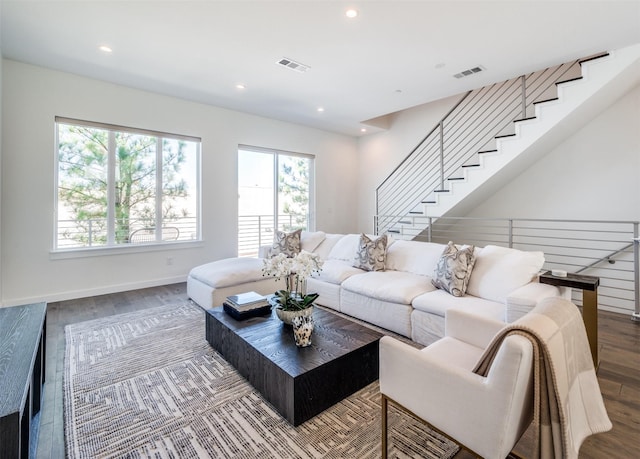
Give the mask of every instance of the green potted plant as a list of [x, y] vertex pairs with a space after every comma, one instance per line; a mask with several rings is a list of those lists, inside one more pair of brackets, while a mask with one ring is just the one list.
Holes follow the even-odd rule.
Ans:
[[263, 275], [273, 277], [277, 280], [285, 278], [285, 289], [277, 290], [270, 299], [279, 318], [290, 326], [294, 317], [299, 316], [308, 316], [312, 315], [313, 302], [319, 297], [318, 293], [307, 293], [307, 278], [321, 270], [322, 262], [317, 255], [303, 250], [291, 259], [282, 253], [264, 260]]

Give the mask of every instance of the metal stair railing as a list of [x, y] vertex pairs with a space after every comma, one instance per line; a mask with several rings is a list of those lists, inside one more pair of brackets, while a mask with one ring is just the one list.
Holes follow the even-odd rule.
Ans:
[[632, 242], [619, 249], [614, 251], [587, 265], [575, 271], [576, 274], [578, 274], [588, 270], [600, 264], [601, 263], [606, 261], [611, 264], [615, 264], [615, 256], [622, 253], [626, 251], [630, 248], [634, 246], [634, 242]]
[[420, 208], [422, 204], [437, 202], [436, 193], [449, 191], [449, 181], [464, 179], [463, 169], [480, 165], [479, 155], [496, 151], [496, 137], [513, 135], [515, 122], [534, 118], [536, 104], [556, 99], [556, 84], [581, 78], [581, 63], [594, 57], [566, 63], [471, 91], [465, 94], [445, 116], [376, 189], [377, 233], [393, 230], [394, 226], [407, 215], [419, 215], [424, 213]]
[[[623, 313], [632, 312], [633, 320], [640, 320], [640, 221], [630, 221], [566, 220], [536, 219], [413, 216], [417, 224], [403, 229], [400, 235], [413, 240], [445, 244], [449, 241], [461, 244], [471, 244], [481, 247], [491, 244], [531, 251], [542, 251], [545, 255], [545, 269], [561, 269], [570, 272], [587, 274], [600, 277], [600, 285], [598, 293], [599, 306], [611, 311]], [[577, 304], [581, 304], [582, 296], [577, 291], [572, 299]], [[418, 230], [419, 226], [427, 229]]]

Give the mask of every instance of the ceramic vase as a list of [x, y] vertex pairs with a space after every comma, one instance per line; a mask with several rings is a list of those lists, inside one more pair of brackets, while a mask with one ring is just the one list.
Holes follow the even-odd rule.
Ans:
[[313, 316], [302, 317], [304, 316], [298, 316], [293, 319], [293, 330], [296, 346], [301, 347], [306, 347], [311, 345], [311, 337], [314, 327]]
[[284, 323], [288, 325], [293, 325], [293, 319], [298, 316], [303, 317], [311, 317], [313, 312], [313, 305], [307, 308], [302, 310], [289, 311], [285, 311], [279, 308], [275, 307], [277, 317]]

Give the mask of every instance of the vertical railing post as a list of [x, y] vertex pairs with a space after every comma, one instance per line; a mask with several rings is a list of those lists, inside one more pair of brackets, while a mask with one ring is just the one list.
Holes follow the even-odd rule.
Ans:
[[526, 108], [526, 80], [524, 75], [522, 75], [521, 78], [521, 89], [522, 109], [522, 119], [524, 119], [527, 117]]
[[258, 247], [259, 249], [262, 245], [262, 215], [259, 215], [258, 218]]
[[[377, 228], [377, 215], [378, 217], [380, 211], [379, 208], [379, 186], [375, 191], [375, 206], [374, 224], [374, 228]], [[379, 233], [374, 233], [377, 234]]]
[[514, 220], [510, 219], [508, 221], [508, 246], [509, 248], [513, 248], [513, 221]]
[[428, 237], [428, 242], [432, 242], [432, 217], [428, 217], [428, 233], [427, 231]]
[[439, 133], [440, 155], [440, 190], [444, 190], [444, 131], [444, 119], [439, 124]]
[[634, 285], [635, 299], [634, 297], [635, 305], [634, 312], [631, 318], [635, 321], [640, 321], [640, 246], [639, 223], [635, 221], [634, 226]]
[[375, 235], [379, 235], [378, 219], [378, 215], [376, 213], [373, 218], [373, 230]]

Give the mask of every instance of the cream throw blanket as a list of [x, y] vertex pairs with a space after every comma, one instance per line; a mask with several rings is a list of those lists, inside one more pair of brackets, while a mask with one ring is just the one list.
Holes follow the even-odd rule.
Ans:
[[531, 341], [534, 351], [534, 424], [535, 432], [533, 458], [577, 458], [581, 443], [590, 435], [610, 430], [612, 425], [608, 417], [600, 391], [581, 315], [574, 303], [558, 298], [550, 298], [540, 302], [534, 309], [517, 321], [508, 325], [497, 334], [473, 371], [486, 377], [503, 339], [512, 334], [522, 335]]

